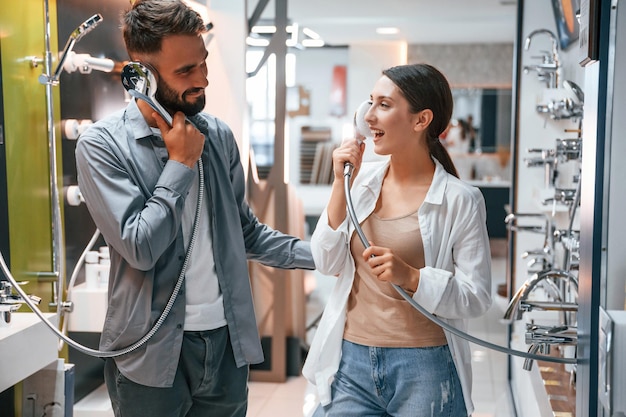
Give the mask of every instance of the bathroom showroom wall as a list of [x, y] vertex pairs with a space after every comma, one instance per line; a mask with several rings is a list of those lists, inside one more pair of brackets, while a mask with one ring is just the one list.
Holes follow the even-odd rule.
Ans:
[[[518, 130], [515, 156], [517, 169], [513, 187], [515, 195], [515, 206], [511, 208], [514, 213], [531, 213], [544, 214], [553, 218], [558, 229], [567, 229], [569, 216], [564, 205], [543, 204], [543, 200], [554, 197], [554, 187], [546, 184], [544, 167], [531, 167], [526, 165], [525, 159], [538, 156], [538, 153], [530, 153], [528, 149], [555, 149], [557, 138], [577, 138], [577, 132], [565, 132], [578, 129], [578, 121], [570, 119], [560, 120], [552, 120], [548, 115], [537, 112], [536, 107], [551, 100], [568, 97], [569, 92], [565, 90], [562, 84], [563, 80], [572, 80], [584, 89], [584, 71], [578, 64], [578, 55], [574, 47], [558, 51], [562, 67], [561, 81], [557, 88], [547, 88], [545, 83], [538, 79], [536, 72], [525, 73], [521, 70], [524, 66], [542, 63], [537, 57], [541, 55], [541, 51], [551, 51], [551, 41], [549, 37], [540, 35], [533, 38], [529, 50], [524, 50], [523, 45], [519, 46], [521, 59], [519, 63]], [[511, 359], [511, 385], [518, 414], [524, 416], [543, 416], [552, 415], [548, 399], [536, 366], [529, 372], [522, 369], [523, 359], [516, 357]], [[513, 262], [512, 287], [515, 292], [530, 276], [528, 262], [521, 257], [524, 252], [540, 249], [545, 245], [545, 235], [519, 232], [513, 234], [515, 251], [509, 259]], [[521, 30], [522, 42], [533, 30], [546, 29], [558, 34], [550, 2], [525, 1], [524, 6], [523, 26]], [[555, 187], [564, 188], [576, 188], [575, 178], [577, 165], [559, 167], [560, 173]], [[524, 326], [529, 318], [525, 318], [514, 323], [510, 346], [522, 350], [528, 349], [523, 339]], [[557, 259], [557, 265], [561, 265], [562, 259]], [[578, 229], [577, 222], [574, 229]]]

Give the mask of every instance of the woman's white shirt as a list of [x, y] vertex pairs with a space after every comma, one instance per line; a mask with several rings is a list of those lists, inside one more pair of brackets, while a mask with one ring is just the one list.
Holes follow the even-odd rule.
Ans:
[[[428, 311], [462, 331], [467, 331], [467, 319], [479, 316], [485, 313], [491, 305], [491, 264], [489, 240], [486, 227], [486, 212], [484, 200], [480, 190], [463, 182], [446, 172], [442, 165], [435, 160], [436, 168], [432, 183], [418, 214], [424, 247], [425, 267], [420, 270], [420, 281], [413, 299]], [[349, 244], [354, 228], [348, 216], [336, 230], [329, 227], [327, 213], [324, 209], [311, 239], [313, 257], [318, 271], [326, 275], [339, 277], [329, 298], [303, 368], [303, 375], [317, 388], [318, 398], [323, 405], [331, 402], [330, 386], [339, 366], [348, 298], [354, 278], [354, 261], [350, 252]], [[359, 224], [372, 213], [378, 199], [389, 162], [386, 160], [363, 164], [352, 186], [352, 200]], [[473, 411], [471, 396], [472, 374], [469, 342], [449, 332], [444, 331], [461, 383], [469, 416]]]

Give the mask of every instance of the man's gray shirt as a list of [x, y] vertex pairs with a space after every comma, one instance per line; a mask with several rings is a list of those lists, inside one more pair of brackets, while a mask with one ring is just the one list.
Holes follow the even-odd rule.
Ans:
[[[193, 182], [194, 171], [183, 164], [169, 160], [164, 142], [153, 134], [133, 99], [127, 107], [97, 122], [81, 135], [75, 148], [79, 187], [92, 217], [110, 248], [111, 268], [108, 291], [108, 308], [100, 343], [102, 350], [118, 350], [134, 343], [147, 333], [160, 316], [176, 284], [185, 256], [181, 222], [185, 198]], [[236, 142], [230, 128], [222, 121], [208, 114], [200, 114], [189, 118], [206, 136], [202, 157], [208, 204], [216, 272], [223, 296], [226, 319], [237, 366], [263, 362], [263, 356], [255, 317], [247, 264], [248, 258], [273, 267], [314, 269], [309, 243], [274, 230], [259, 221], [245, 201], [245, 179]], [[157, 333], [141, 347], [115, 359], [119, 370], [130, 380], [148, 386], [167, 387], [172, 385], [177, 367], [183, 336], [185, 301], [184, 283], [167, 318]], [[203, 247], [194, 247], [194, 251], [202, 251]]]

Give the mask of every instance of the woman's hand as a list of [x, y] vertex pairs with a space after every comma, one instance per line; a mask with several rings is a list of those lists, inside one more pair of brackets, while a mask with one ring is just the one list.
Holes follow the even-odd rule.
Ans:
[[392, 283], [412, 293], [416, 292], [419, 282], [420, 273], [419, 269], [414, 268], [395, 255], [391, 249], [377, 246], [371, 246], [363, 251], [363, 258], [369, 265], [373, 273], [380, 281], [384, 281]]
[[352, 173], [352, 180], [356, 177], [360, 167], [365, 147], [363, 141], [353, 138], [347, 138], [349, 139], [344, 139], [340, 146], [334, 150], [332, 154], [334, 178], [337, 181], [343, 182], [345, 164], [348, 163], [354, 167]]

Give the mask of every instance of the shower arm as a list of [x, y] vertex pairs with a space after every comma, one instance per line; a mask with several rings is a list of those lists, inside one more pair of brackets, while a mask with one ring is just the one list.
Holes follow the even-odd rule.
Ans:
[[55, 71], [51, 74], [52, 53], [50, 49], [49, 40], [49, 19], [47, 9], [46, 11], [46, 56], [45, 60], [46, 64], [45, 74], [40, 75], [40, 84], [46, 84], [57, 85], [65, 62], [77, 42], [84, 36], [95, 28], [103, 19], [100, 14], [95, 14], [86, 20], [71, 33], [65, 45]]

